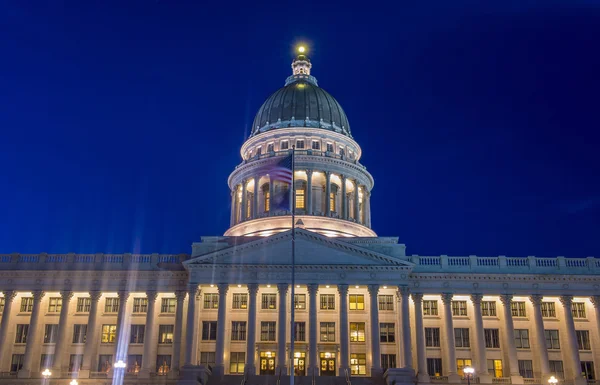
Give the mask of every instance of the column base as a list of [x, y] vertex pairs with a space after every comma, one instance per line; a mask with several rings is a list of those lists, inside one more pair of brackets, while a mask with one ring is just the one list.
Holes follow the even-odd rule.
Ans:
[[[481, 373], [483, 374], [478, 375], [480, 385], [481, 384], [491, 384], [493, 381], [492, 377], [493, 378], [490, 374], [486, 373]], [[548, 382], [542, 382], [544, 384]]]
[[512, 375], [510, 376], [511, 380], [511, 383], [514, 385], [524, 384], [524, 380], [522, 376], [518, 375]]
[[26, 370], [20, 369], [17, 374], [17, 378], [31, 378], [31, 372], [30, 370]]
[[460, 384], [462, 381], [461, 377], [456, 373], [452, 373], [448, 375], [448, 383], [455, 384]]
[[417, 375], [417, 379], [419, 383], [428, 383], [431, 381], [430, 377], [428, 373], [424, 373], [420, 372]]

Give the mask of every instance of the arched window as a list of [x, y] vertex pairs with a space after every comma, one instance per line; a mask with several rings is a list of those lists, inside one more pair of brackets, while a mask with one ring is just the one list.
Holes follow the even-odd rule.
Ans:
[[298, 209], [305, 209], [306, 207], [306, 181], [301, 180], [295, 182], [295, 208]]
[[263, 198], [264, 212], [269, 212], [270, 210], [270, 187], [269, 183], [266, 183], [262, 185]]

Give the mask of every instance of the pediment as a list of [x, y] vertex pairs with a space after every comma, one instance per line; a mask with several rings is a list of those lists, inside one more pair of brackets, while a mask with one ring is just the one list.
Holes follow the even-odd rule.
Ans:
[[[313, 232], [302, 229], [296, 229], [295, 244], [295, 264], [299, 266], [396, 266], [413, 267], [412, 263], [371, 250], [360, 246], [348, 243], [339, 238], [329, 238]], [[236, 265], [292, 265], [292, 237], [291, 230], [246, 242], [242, 242], [192, 259], [185, 262], [186, 268], [201, 264]]]

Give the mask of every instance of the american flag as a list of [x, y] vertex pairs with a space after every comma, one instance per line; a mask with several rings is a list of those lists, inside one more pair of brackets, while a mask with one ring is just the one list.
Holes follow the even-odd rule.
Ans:
[[293, 179], [292, 168], [292, 153], [277, 162], [270, 165], [266, 166], [264, 171], [269, 175], [272, 180], [278, 180], [287, 183], [291, 184]]

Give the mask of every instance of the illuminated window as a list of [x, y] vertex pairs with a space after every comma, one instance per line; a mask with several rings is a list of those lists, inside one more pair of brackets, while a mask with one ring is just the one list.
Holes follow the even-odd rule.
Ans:
[[320, 309], [323, 310], [334, 310], [335, 308], [335, 295], [331, 294], [321, 294], [320, 297]]
[[161, 313], [175, 313], [176, 307], [176, 299], [174, 298], [163, 298], [161, 301]]
[[98, 372], [107, 373], [112, 369], [112, 355], [99, 355], [98, 366]]
[[157, 355], [156, 366], [158, 375], [166, 375], [169, 373], [171, 365], [171, 355]]
[[243, 374], [245, 369], [245, 352], [231, 352], [230, 355], [230, 374]]
[[252, 205], [253, 199], [253, 195], [254, 194], [248, 193], [249, 196], [247, 200], [246, 207], [246, 218], [250, 218], [251, 216]]
[[438, 301], [436, 300], [427, 300], [423, 301], [423, 314], [427, 316], [437, 316], [438, 314]]
[[494, 378], [502, 378], [503, 376], [503, 369], [502, 360], [487, 359], [488, 372], [491, 373]]
[[555, 318], [556, 316], [555, 303], [553, 302], [542, 302], [541, 305], [542, 316], [546, 318]]
[[295, 305], [295, 309], [306, 309], [306, 295], [304, 294], [296, 294], [294, 295], [295, 299], [294, 301]]
[[472, 365], [472, 360], [470, 359], [457, 359], [457, 373], [459, 374], [463, 374], [463, 369], [468, 366], [471, 367]]
[[330, 206], [330, 210], [331, 212], [335, 212], [336, 204], [336, 193], [334, 192], [330, 192], [329, 201]]
[[289, 148], [289, 142], [286, 140], [282, 141], [281, 140], [280, 146], [280, 150], [288, 150]]
[[207, 293], [205, 294], [204, 295], [204, 309], [218, 309], [219, 299], [219, 297], [217, 293]]
[[392, 311], [394, 310], [393, 301], [394, 303], [393, 295], [379, 295], [378, 298], [378, 307], [380, 311]]
[[496, 316], [496, 302], [494, 301], [482, 301], [481, 304], [482, 316]]
[[430, 376], [439, 377], [442, 375], [442, 362], [441, 358], [427, 358], [427, 369]]
[[0, 313], [3, 313], [5, 305], [5, 299], [6, 298], [2, 297], [0, 299]]
[[128, 355], [127, 360], [127, 365], [126, 369], [127, 373], [139, 373], [139, 372], [141, 368], [142, 359], [142, 355]]
[[32, 312], [33, 302], [33, 297], [24, 297], [22, 298], [21, 299], [21, 303], [20, 312]]
[[174, 325], [159, 325], [159, 334], [158, 343], [161, 344], [169, 344], [173, 343], [173, 341]]
[[581, 302], [573, 302], [572, 305], [572, 314], [573, 318], [586, 318], [585, 305], [585, 303]]
[[235, 309], [246, 309], [247, 307], [248, 299], [248, 295], [245, 293], [234, 293], [233, 295], [232, 304], [232, 308]]
[[451, 302], [452, 312], [453, 316], [467, 316], [467, 305], [466, 301], [453, 301]]
[[364, 310], [364, 295], [356, 294], [352, 294], [354, 295], [349, 295], [349, 310]]
[[119, 308], [119, 298], [117, 297], [108, 297], [110, 298], [105, 298], [105, 308], [104, 312], [107, 313], [117, 313]]
[[304, 188], [296, 188], [295, 204], [297, 209], [304, 209], [305, 207], [305, 192]]
[[102, 343], [114, 343], [116, 338], [116, 332], [117, 326], [115, 325], [111, 325], [105, 324], [107, 325], [102, 325], [102, 329], [101, 340]]
[[333, 322], [321, 322], [320, 325], [320, 341], [323, 342], [335, 342], [335, 323]]
[[581, 361], [581, 373], [584, 378], [588, 380], [595, 380], [594, 363], [593, 361]]
[[363, 322], [351, 322], [350, 325], [350, 342], [365, 342], [365, 323]]
[[134, 298], [133, 301], [133, 313], [145, 313], [147, 312], [148, 298]]
[[511, 313], [513, 317], [525, 317], [526, 313], [525, 302], [512, 302], [511, 305]]
[[353, 353], [350, 356], [351, 375], [366, 375], [366, 354], [362, 353]]
[[264, 309], [276, 309], [276, 294], [272, 293], [263, 293], [262, 295], [261, 308]]
[[270, 187], [269, 183], [265, 183], [262, 187], [264, 211], [266, 212], [270, 211]]
[[62, 298], [58, 297], [53, 297], [49, 298], [49, 305], [48, 312], [51, 313], [58, 313], [61, 311], [62, 305]]

